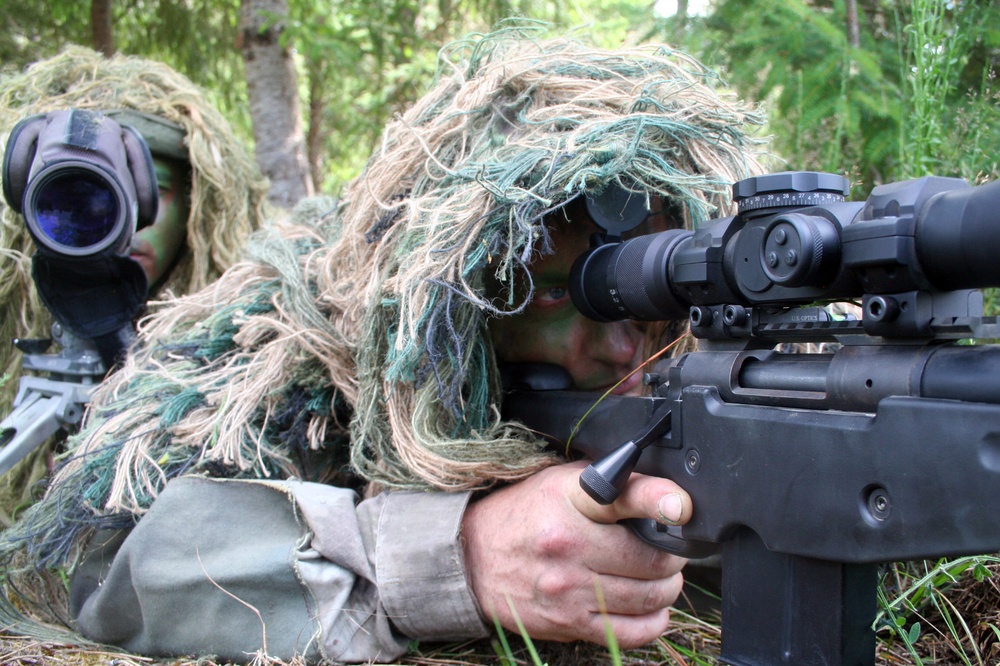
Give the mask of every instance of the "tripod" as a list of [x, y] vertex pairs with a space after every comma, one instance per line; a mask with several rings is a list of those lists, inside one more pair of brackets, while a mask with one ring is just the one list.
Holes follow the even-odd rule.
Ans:
[[[39, 374], [22, 376], [19, 381], [19, 388], [13, 404], [14, 409], [0, 424], [0, 474], [5, 474], [16, 464], [61, 429], [71, 429], [79, 424], [93, 389], [102, 381], [106, 373], [106, 367], [93, 341], [78, 337], [66, 330], [58, 322], [51, 325], [52, 339], [14, 339], [14, 345], [24, 353], [23, 369]], [[45, 353], [54, 340], [63, 347], [58, 354]]]

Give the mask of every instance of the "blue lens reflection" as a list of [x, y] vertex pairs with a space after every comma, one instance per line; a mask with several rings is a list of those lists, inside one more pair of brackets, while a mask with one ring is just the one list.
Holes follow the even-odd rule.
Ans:
[[69, 170], [68, 172], [54, 175], [37, 189], [34, 198], [34, 213], [40, 232], [53, 241], [63, 246], [81, 249], [97, 245], [113, 232], [120, 215], [119, 203], [115, 191], [107, 181], [95, 174], [80, 170]]

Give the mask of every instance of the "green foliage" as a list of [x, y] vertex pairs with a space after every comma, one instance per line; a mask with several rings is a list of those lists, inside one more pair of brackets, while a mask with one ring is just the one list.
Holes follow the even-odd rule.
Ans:
[[[969, 179], [996, 174], [996, 150], [1000, 145], [1000, 113], [997, 106], [1000, 95], [993, 87], [997, 50], [1000, 40], [994, 27], [1000, 19], [1000, 12], [993, 2], [974, 0], [957, 3], [944, 3], [937, 0], [911, 0], [909, 17], [900, 19], [902, 36], [900, 40], [905, 50], [900, 79], [905, 81], [904, 100], [908, 113], [902, 115], [900, 169], [899, 178], [929, 175], [957, 175]], [[993, 61], [984, 63], [980, 55], [984, 49], [993, 53]]]
[[[859, 196], [874, 184], [929, 172], [978, 179], [996, 177], [1000, 145], [1000, 95], [994, 82], [1000, 57], [1000, 6], [990, 0], [859, 0], [860, 43], [848, 44], [845, 0], [717, 0], [709, 16], [656, 17], [649, 0], [344, 0], [335, 4], [314, 0], [292, 0], [283, 40], [296, 51], [315, 176], [321, 189], [330, 191], [357, 173], [387, 120], [430, 85], [439, 46], [467, 32], [485, 30], [501, 19], [519, 15], [564, 26], [581, 25], [604, 45], [647, 39], [672, 41], [725, 71], [728, 80], [746, 97], [768, 103], [776, 149], [786, 168], [809, 168], [847, 173], [860, 183]], [[203, 85], [248, 140], [251, 135], [238, 35], [239, 0], [116, 0], [113, 6], [116, 45], [120, 51], [161, 59]], [[0, 27], [9, 38], [0, 42], [0, 63], [17, 68], [55, 53], [68, 43], [90, 43], [89, 4], [67, 0], [12, 2], [0, 16]]]
[[0, 13], [0, 32], [4, 37], [0, 42], [0, 62], [4, 68], [20, 69], [29, 63], [57, 52], [66, 45], [72, 43], [90, 44], [90, 25], [89, 4], [72, 0], [54, 0], [48, 3], [11, 1], [4, 3], [4, 9]]
[[[515, 657], [499, 620], [494, 615], [494, 623], [499, 643], [494, 642], [494, 647], [502, 664], [511, 666], [520, 663]], [[530, 636], [526, 630], [514, 606], [512, 599], [508, 595], [507, 602], [530, 657], [533, 666], [545, 666], [536, 649]]]
[[441, 46], [470, 32], [488, 30], [499, 21], [516, 15], [563, 26], [589, 25], [588, 33], [607, 45], [622, 43], [632, 26], [641, 23], [650, 13], [649, 5], [631, 0], [592, 0], [586, 3], [569, 3], [562, 0], [535, 2], [520, 0], [345, 0], [335, 5], [317, 0], [290, 0], [291, 15], [286, 32], [288, 42], [295, 45], [299, 58], [310, 131], [314, 176], [321, 190], [332, 191], [357, 174], [388, 120], [431, 85]]
[[[934, 562], [899, 563], [887, 569], [879, 589], [879, 612], [875, 621], [875, 628], [881, 632], [885, 641], [899, 640], [917, 664], [924, 663], [919, 646], [920, 641], [942, 641], [952, 653], [953, 660], [948, 663], [979, 664], [985, 663], [973, 631], [960, 608], [961, 600], [952, 600], [951, 595], [957, 586], [970, 579], [980, 582], [992, 577], [992, 573], [986, 565], [1000, 562], [997, 556], [971, 556], [951, 559], [944, 558]], [[927, 618], [934, 618], [933, 624]]]
[[[825, 170], [849, 175], [860, 184], [855, 196], [863, 196], [873, 185], [932, 172], [941, 175], [959, 175], [971, 179], [997, 176], [996, 156], [1000, 148], [1000, 106], [993, 73], [1000, 59], [1000, 8], [987, 0], [967, 0], [963, 2], [858, 0], [860, 39], [857, 46], [849, 44], [844, 0], [788, 0], [779, 4], [763, 0], [720, 0], [706, 19], [687, 18], [681, 38], [684, 46], [699, 53], [705, 62], [722, 70], [729, 81], [743, 96], [768, 104], [775, 151], [784, 168]], [[677, 35], [676, 19], [664, 19], [650, 34], [662, 39]]]
[[387, 120], [426, 86], [433, 73], [438, 36], [449, 36], [451, 16], [441, 17], [439, 11], [454, 12], [447, 2], [421, 2], [417, 0], [348, 0], [335, 6], [313, 0], [293, 0], [286, 36], [297, 48], [305, 88], [314, 160], [319, 151], [326, 166], [317, 165], [320, 189], [330, 191], [356, 174], [365, 156], [369, 154]]
[[[246, 138], [251, 137], [250, 119], [246, 109], [246, 87], [238, 41], [239, 0], [116, 0], [112, 5], [114, 37], [117, 51], [163, 61], [205, 88], [209, 96], [223, 111]], [[0, 41], [0, 61], [7, 67], [19, 70], [33, 62], [54, 55], [69, 44], [92, 46], [89, 9], [90, 3], [73, 0], [9, 2], [0, 14], [0, 29], [10, 39]]]
[[789, 169], [811, 169], [853, 174], [869, 181], [880, 180], [893, 169], [899, 128], [899, 85], [892, 77], [896, 72], [897, 46], [870, 28], [862, 31], [860, 46], [852, 46], [847, 39], [845, 5], [839, 0], [824, 3], [799, 0], [775, 3], [764, 0], [722, 0], [704, 25], [706, 39], [701, 49], [703, 59], [724, 71], [731, 84], [746, 97], [768, 103], [775, 150]]

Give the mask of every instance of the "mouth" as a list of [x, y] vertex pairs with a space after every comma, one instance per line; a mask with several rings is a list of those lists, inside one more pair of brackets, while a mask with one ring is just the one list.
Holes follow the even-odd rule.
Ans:
[[[626, 395], [634, 392], [640, 386], [642, 375], [642, 373], [637, 371], [630, 375], [615, 388], [611, 392], [612, 395]], [[602, 390], [606, 391], [607, 387]]]

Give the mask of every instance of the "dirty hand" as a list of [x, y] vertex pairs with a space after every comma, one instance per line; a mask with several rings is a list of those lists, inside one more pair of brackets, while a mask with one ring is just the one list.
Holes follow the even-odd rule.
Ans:
[[470, 505], [462, 523], [468, 574], [475, 594], [486, 617], [496, 618], [505, 629], [518, 632], [515, 613], [533, 639], [562, 641], [583, 640], [606, 644], [606, 620], [622, 648], [646, 644], [667, 630], [670, 605], [678, 598], [683, 580], [680, 571], [686, 560], [645, 544], [618, 520], [630, 518], [650, 518], [666, 524], [685, 524], [693, 510], [689, 495], [669, 479], [633, 474], [617, 502], [602, 507], [583, 492], [578, 479], [586, 464], [570, 463], [549, 468], [521, 482], [501, 489]]

